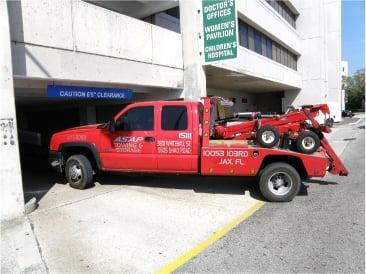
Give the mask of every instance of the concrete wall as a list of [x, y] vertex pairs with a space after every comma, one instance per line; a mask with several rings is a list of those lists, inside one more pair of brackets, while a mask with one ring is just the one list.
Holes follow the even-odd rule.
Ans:
[[24, 203], [18, 146], [17, 125], [15, 109], [12, 73], [12, 69], [9, 28], [7, 6], [7, 1], [0, 1], [0, 39], [1, 43], [0, 52], [0, 67], [1, 71], [0, 76], [0, 174], [1, 194], [0, 199], [1, 221], [16, 218], [22, 216], [24, 212]]
[[[229, 90], [224, 90], [220, 89], [220, 90], [209, 88], [207, 91], [208, 95], [215, 96], [221, 96], [225, 98], [235, 98], [236, 103], [234, 105], [234, 112], [247, 112], [256, 111], [255, 100], [253, 94], [251, 93], [242, 92]], [[242, 103], [243, 98], [247, 99], [247, 103]]]
[[160, 86], [172, 88], [181, 88], [183, 80], [182, 42], [180, 34], [159, 27], [91, 4], [83, 1], [63, 0], [59, 1], [33, 1], [11, 2], [9, 10], [13, 53], [15, 57], [14, 62], [14, 77], [43, 78], [122, 83], [141, 85]]
[[[244, 92], [229, 90], [220, 90], [209, 88], [207, 91], [208, 95], [215, 96], [221, 96], [225, 98], [231, 98], [229, 99], [235, 98], [235, 103], [233, 108], [235, 112], [249, 112], [260, 111], [264, 113], [273, 112], [281, 113], [282, 109], [282, 104], [281, 104], [283, 93], [281, 92], [264, 92], [252, 93]], [[243, 102], [242, 99], [246, 99], [246, 102]]]

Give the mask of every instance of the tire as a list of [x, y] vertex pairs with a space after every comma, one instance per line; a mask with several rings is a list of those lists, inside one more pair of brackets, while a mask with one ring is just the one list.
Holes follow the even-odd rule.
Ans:
[[286, 163], [282, 162], [278, 162], [267, 165], [260, 174], [259, 181], [259, 187], [262, 194], [268, 201], [273, 202], [288, 202], [292, 200], [299, 192], [301, 187], [301, 179], [299, 174], [294, 167]]
[[299, 134], [299, 135], [296, 140], [296, 146], [298, 151], [305, 154], [311, 154], [313, 153], [319, 148], [320, 144], [320, 140], [318, 136], [315, 132], [307, 130]]
[[66, 163], [65, 168], [65, 172], [66, 178], [71, 187], [78, 189], [85, 189], [93, 183], [93, 170], [90, 162], [86, 156], [82, 155], [74, 155], [69, 157]]
[[329, 127], [333, 127], [334, 123], [334, 120], [332, 118], [328, 118], [327, 120], [326, 118], [325, 125]]
[[278, 131], [275, 127], [268, 125], [266, 125], [259, 128], [256, 134], [256, 139], [260, 146], [267, 148], [270, 148], [274, 146], [278, 143], [280, 136], [279, 132]]

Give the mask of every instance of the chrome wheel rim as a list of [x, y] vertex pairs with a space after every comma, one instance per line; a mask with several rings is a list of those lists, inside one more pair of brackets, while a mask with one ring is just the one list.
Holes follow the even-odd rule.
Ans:
[[272, 175], [268, 180], [268, 185], [269, 189], [272, 193], [276, 195], [281, 196], [285, 195], [289, 193], [293, 185], [293, 183], [291, 178], [288, 173], [282, 172], [277, 172]]
[[275, 139], [275, 134], [271, 131], [265, 131], [263, 132], [261, 137], [263, 142], [267, 144], [273, 143]]
[[302, 145], [305, 149], [310, 150], [314, 148], [315, 146], [315, 142], [314, 138], [307, 136], [309, 137], [305, 137], [302, 141]]
[[81, 180], [82, 176], [82, 170], [79, 164], [73, 164], [69, 169], [69, 176], [72, 182], [77, 182]]

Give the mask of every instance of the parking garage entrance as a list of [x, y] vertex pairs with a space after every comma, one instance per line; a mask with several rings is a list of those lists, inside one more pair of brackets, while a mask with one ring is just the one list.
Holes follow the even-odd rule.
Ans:
[[19, 88], [15, 87], [15, 98], [18, 134], [23, 186], [25, 202], [34, 197], [38, 200], [57, 182], [64, 182], [64, 178], [58, 174], [50, 170], [48, 164], [48, 156], [50, 140], [52, 135], [57, 132], [68, 128], [91, 124], [98, 124], [107, 122], [130, 102], [130, 100], [93, 99], [79, 98], [52, 98], [48, 97], [46, 88]]

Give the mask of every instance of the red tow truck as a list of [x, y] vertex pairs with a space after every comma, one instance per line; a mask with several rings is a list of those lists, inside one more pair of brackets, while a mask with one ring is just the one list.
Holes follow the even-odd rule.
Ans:
[[[299, 192], [302, 179], [312, 177], [324, 177], [327, 171], [342, 176], [348, 176], [348, 171], [331, 147], [324, 136], [323, 132], [328, 132], [314, 118], [314, 114], [309, 107], [305, 107], [303, 112], [308, 119], [307, 123], [312, 127], [302, 127], [303, 132], [311, 131], [318, 136], [320, 144], [316, 151], [310, 154], [301, 153], [283, 145], [283, 140], [276, 146], [269, 148], [263, 147], [245, 138], [238, 138], [238, 132], [231, 138], [218, 138], [218, 129], [225, 133], [225, 127], [232, 130], [232, 125], [219, 123], [211, 112], [213, 108], [213, 104], [210, 98], [202, 98], [202, 102], [184, 101], [163, 101], [134, 103], [127, 106], [108, 122], [104, 124], [84, 126], [65, 130], [53, 135], [51, 139], [49, 159], [51, 167], [60, 172], [64, 172], [71, 187], [82, 189], [86, 188], [93, 183], [93, 177], [96, 172], [114, 171], [121, 172], [195, 174], [210, 176], [257, 176], [261, 192], [268, 201], [282, 202], [291, 201]], [[234, 125], [236, 130], [240, 129], [240, 121]]]

